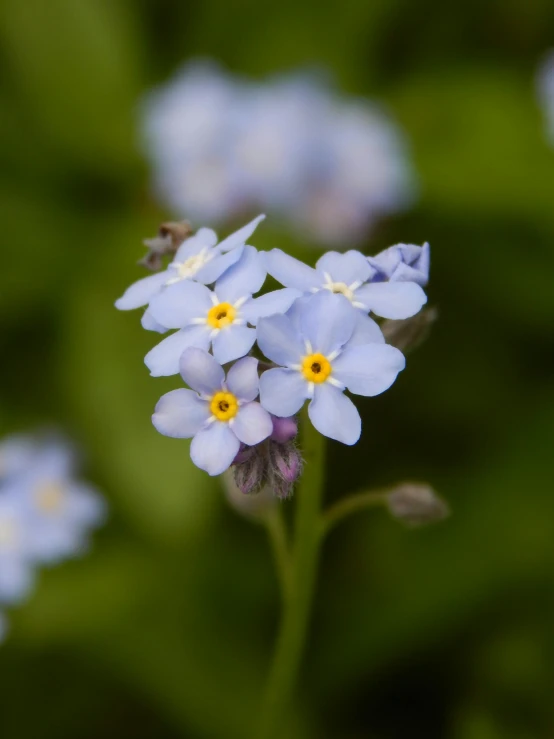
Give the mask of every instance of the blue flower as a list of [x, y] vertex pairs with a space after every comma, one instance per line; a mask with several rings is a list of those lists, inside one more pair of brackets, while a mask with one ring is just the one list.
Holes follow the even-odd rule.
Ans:
[[9, 488], [3, 488], [0, 494], [0, 604], [10, 604], [20, 601], [29, 593], [34, 581], [34, 569], [29, 550], [30, 541], [25, 512], [16, 491]]
[[[264, 254], [268, 273], [274, 277], [285, 286], [312, 293], [323, 290], [345, 296], [355, 308], [366, 314], [371, 311], [382, 317], [394, 319], [404, 319], [416, 314], [425, 303], [427, 299], [421, 287], [413, 282], [396, 282], [378, 283], [368, 282], [376, 273], [364, 255], [354, 250], [344, 253], [328, 252], [319, 259], [314, 269], [278, 249], [274, 249]], [[366, 341], [384, 341], [377, 326], [363, 321]]]
[[35, 454], [35, 448], [30, 438], [22, 435], [13, 435], [7, 437], [0, 442], [0, 482], [8, 481], [12, 476], [24, 471], [32, 462]]
[[403, 354], [393, 347], [382, 343], [352, 345], [350, 340], [355, 330], [357, 312], [343, 295], [334, 295], [327, 291], [321, 291], [307, 299], [302, 299], [295, 304], [292, 315], [277, 315], [259, 320], [257, 331], [258, 345], [266, 357], [281, 366], [264, 372], [260, 379], [260, 402], [267, 411], [279, 417], [291, 416], [301, 408], [306, 399], [310, 399], [309, 416], [316, 429], [324, 435], [350, 445], [356, 443], [361, 433], [361, 419], [352, 401], [344, 395], [344, 390], [364, 396], [375, 396], [389, 388], [405, 365]]
[[183, 352], [180, 362], [180, 372], [184, 380], [192, 389], [177, 389], [166, 394], [159, 400], [152, 418], [155, 428], [164, 435], [176, 438], [193, 438], [190, 452], [193, 463], [211, 475], [219, 475], [230, 466], [239, 450], [241, 443], [251, 446], [258, 444], [272, 434], [273, 427], [271, 416], [255, 399], [259, 394], [258, 361], [252, 357], [245, 357], [234, 364], [229, 370], [226, 377], [223, 369], [213, 356], [202, 349], [192, 347]]
[[23, 516], [26, 535], [26, 552], [33, 561], [50, 564], [81, 553], [87, 547], [89, 531], [104, 521], [106, 510], [104, 501], [91, 486], [76, 479], [74, 473], [75, 454], [72, 448], [57, 439], [37, 448], [33, 462], [29, 469], [12, 481], [10, 494], [17, 502]]
[[426, 243], [422, 246], [407, 244], [399, 244], [389, 247], [373, 257], [368, 257], [367, 260], [376, 273], [371, 279], [371, 283], [386, 281], [414, 282], [423, 287], [427, 284], [429, 278], [430, 256], [430, 245]]
[[254, 344], [256, 332], [246, 324], [255, 325], [259, 317], [286, 311], [300, 293], [295, 290], [277, 290], [254, 300], [251, 295], [258, 291], [265, 280], [266, 272], [262, 259], [254, 247], [247, 246], [240, 261], [218, 280], [213, 291], [202, 285], [188, 281], [172, 285], [150, 303], [149, 312], [154, 320], [167, 327], [181, 329], [162, 341], [146, 355], [145, 362], [153, 376], [165, 376], [179, 373], [179, 357], [188, 346], [208, 350], [211, 346], [215, 357], [222, 365], [246, 355]]
[[[130, 310], [146, 305], [167, 286], [187, 280], [192, 280], [205, 284], [210, 284], [214, 282], [239, 260], [248, 239], [265, 216], [261, 215], [231, 235], [218, 244], [215, 232], [210, 229], [202, 228], [194, 235], [184, 241], [178, 249], [173, 260], [167, 269], [139, 280], [128, 288], [122, 297], [116, 301], [115, 306], [121, 310]], [[161, 331], [163, 327], [155, 324], [149, 315], [143, 322], [143, 326], [149, 330]]]

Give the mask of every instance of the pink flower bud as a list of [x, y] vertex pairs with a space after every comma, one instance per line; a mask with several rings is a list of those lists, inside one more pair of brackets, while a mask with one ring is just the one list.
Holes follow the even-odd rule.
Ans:
[[296, 419], [293, 417], [280, 418], [272, 415], [273, 429], [270, 439], [280, 444], [284, 444], [289, 441], [290, 441], [297, 435], [298, 429]]

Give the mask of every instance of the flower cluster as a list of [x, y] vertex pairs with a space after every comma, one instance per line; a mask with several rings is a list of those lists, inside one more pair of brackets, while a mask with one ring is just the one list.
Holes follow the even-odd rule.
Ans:
[[[89, 484], [76, 479], [74, 474], [75, 452], [62, 441], [53, 439], [40, 442], [27, 436], [13, 436], [0, 442], [0, 609], [20, 602], [31, 592], [38, 566], [56, 564], [68, 558], [78, 555], [86, 549], [89, 531], [99, 525], [105, 517], [105, 503]], [[0, 642], [6, 629], [6, 619], [0, 611]]]
[[165, 203], [194, 219], [225, 223], [249, 212], [266, 211], [277, 215], [310, 240], [339, 248], [346, 242], [360, 241], [379, 218], [405, 209], [413, 200], [415, 188], [405, 146], [399, 130], [382, 110], [362, 98], [343, 99], [334, 94], [324, 82], [313, 75], [289, 75], [258, 84], [227, 76], [214, 65], [195, 62], [184, 67], [170, 83], [151, 94], [143, 106], [142, 125], [146, 150], [154, 165], [156, 191]]
[[[188, 388], [175, 389], [160, 398], [152, 420], [159, 433], [176, 438], [191, 438], [191, 458], [197, 466], [215, 476], [235, 464], [240, 488], [247, 492], [258, 488], [262, 479], [271, 484], [279, 495], [287, 496], [302, 464], [293, 442], [296, 431], [294, 416], [308, 400], [308, 415], [314, 427], [325, 436], [352, 446], [361, 434], [361, 416], [345, 392], [365, 396], [376, 396], [390, 387], [406, 363], [401, 351], [387, 344], [374, 316], [401, 320], [415, 315], [427, 301], [423, 290], [429, 271], [429, 246], [397, 245], [369, 258], [354, 249], [345, 253], [326, 252], [312, 268], [277, 249], [262, 253], [247, 243], [263, 215], [218, 244], [215, 233], [205, 228], [184, 240], [167, 269], [133, 284], [115, 305], [124, 309], [146, 305], [142, 324], [161, 333], [175, 329], [146, 355], [145, 362], [154, 377], [180, 374]], [[268, 274], [282, 284], [282, 288], [257, 296]]]

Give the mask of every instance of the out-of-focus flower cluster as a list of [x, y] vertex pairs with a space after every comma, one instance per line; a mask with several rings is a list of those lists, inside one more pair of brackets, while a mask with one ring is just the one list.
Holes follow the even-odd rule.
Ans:
[[547, 135], [551, 144], [554, 145], [554, 50], [551, 50], [545, 57], [539, 67], [537, 78], [537, 94], [546, 119], [546, 125]]
[[[251, 492], [268, 483], [280, 497], [287, 497], [301, 468], [301, 460], [294, 443], [297, 427], [294, 417], [307, 400], [310, 421], [321, 434], [352, 446], [361, 435], [360, 414], [346, 393], [373, 397], [389, 388], [406, 363], [400, 350], [386, 343], [380, 325], [369, 315], [396, 320], [413, 317], [427, 301], [422, 287], [428, 282], [429, 247], [399, 244], [369, 258], [357, 251], [325, 253], [312, 268], [277, 249], [262, 253], [247, 243], [263, 215], [219, 243], [216, 234], [208, 228], [184, 238], [167, 268], [132, 285], [115, 304], [122, 310], [146, 306], [142, 321], [146, 328], [162, 333], [175, 329], [146, 355], [145, 362], [154, 377], [180, 374], [190, 389], [176, 389], [161, 397], [152, 420], [159, 433], [178, 438], [191, 438], [191, 460], [211, 475], [219, 475], [234, 463], [237, 483], [244, 492]], [[284, 286], [255, 298], [269, 274]]]
[[272, 213], [296, 228], [304, 238], [339, 248], [361, 240], [378, 219], [407, 208], [413, 200], [415, 189], [405, 143], [399, 129], [382, 109], [362, 98], [340, 98], [316, 75], [285, 75], [259, 84], [225, 74], [214, 64], [196, 62], [186, 65], [167, 85], [153, 92], [143, 104], [141, 123], [147, 152], [154, 166], [155, 187], [161, 199], [177, 212], [197, 220], [221, 224], [260, 211]]
[[86, 551], [90, 531], [102, 523], [106, 513], [104, 501], [92, 487], [75, 476], [76, 455], [72, 447], [60, 439], [39, 440], [28, 436], [11, 436], [0, 442], [0, 642], [8, 624], [2, 612], [4, 608], [22, 602], [32, 590], [39, 567], [55, 565], [69, 558], [77, 556]]

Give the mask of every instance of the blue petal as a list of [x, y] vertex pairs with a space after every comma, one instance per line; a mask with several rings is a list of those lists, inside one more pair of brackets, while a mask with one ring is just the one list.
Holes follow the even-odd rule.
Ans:
[[308, 384], [299, 371], [279, 368], [266, 370], [260, 377], [260, 402], [267, 411], [278, 417], [287, 417], [295, 414], [302, 406], [309, 393]]
[[302, 293], [295, 289], [287, 288], [273, 291], [258, 298], [247, 301], [241, 309], [241, 314], [250, 324], [255, 325], [260, 318], [271, 316], [275, 314], [286, 313], [297, 298], [301, 297]]
[[267, 318], [263, 318], [259, 320], [257, 328], [257, 339], [260, 349], [268, 359], [280, 365], [287, 366], [298, 364], [305, 350], [298, 332], [289, 318], [281, 313]]
[[131, 310], [148, 304], [163, 288], [170, 276], [169, 272], [166, 270], [161, 272], [151, 275], [136, 282], [127, 289], [123, 295], [115, 303], [115, 307], [121, 310]]
[[191, 458], [195, 465], [204, 470], [211, 476], [219, 475], [229, 468], [240, 448], [240, 442], [227, 423], [221, 423], [216, 421], [207, 428], [198, 432], [192, 441], [190, 450]]
[[200, 399], [195, 391], [180, 388], [162, 396], [156, 406], [152, 419], [153, 425], [161, 434], [175, 438], [191, 438], [205, 425], [210, 415], [208, 402]]
[[361, 287], [356, 293], [356, 300], [363, 304], [366, 310], [370, 310], [381, 317], [393, 319], [404, 319], [415, 315], [427, 301], [427, 297], [421, 287], [413, 282], [383, 282], [379, 283], [369, 283]]
[[223, 369], [213, 356], [203, 349], [195, 347], [189, 347], [180, 355], [180, 372], [183, 379], [192, 389], [203, 395], [211, 395], [222, 388], [225, 379]]
[[368, 344], [361, 346], [348, 346], [333, 363], [333, 376], [353, 393], [365, 396], [375, 396], [387, 390], [394, 382], [398, 374], [405, 366], [405, 359], [402, 353], [396, 348], [386, 344]]
[[385, 341], [383, 334], [378, 324], [371, 318], [363, 313], [360, 309], [357, 313], [355, 328], [348, 342], [348, 346], [360, 345], [374, 343], [383, 344]]
[[312, 350], [327, 355], [341, 348], [350, 338], [355, 328], [357, 317], [357, 312], [348, 299], [339, 294], [333, 294], [328, 291], [321, 291], [302, 304], [300, 312], [300, 325], [303, 338], [310, 342]]
[[258, 360], [253, 357], [244, 357], [235, 363], [228, 371], [226, 384], [228, 389], [241, 401], [252, 401], [257, 397], [259, 390]]
[[228, 251], [246, 243], [250, 236], [253, 234], [259, 223], [265, 219], [265, 215], [262, 214], [255, 218], [248, 224], [235, 232], [219, 243], [218, 249], [222, 251]]
[[252, 446], [259, 443], [271, 435], [273, 428], [271, 417], [267, 411], [257, 402], [250, 402], [240, 407], [236, 416], [232, 419], [230, 423], [232, 430], [240, 441], [247, 445]]
[[228, 269], [215, 285], [215, 292], [219, 300], [233, 303], [240, 298], [248, 297], [259, 290], [265, 281], [266, 273], [264, 263], [256, 249], [251, 246], [246, 246], [238, 262]]
[[352, 250], [345, 253], [328, 252], [321, 257], [316, 264], [316, 269], [320, 274], [327, 273], [331, 278], [333, 282], [340, 282], [350, 285], [356, 282], [365, 282], [375, 272], [370, 266], [365, 256], [358, 251]]
[[173, 333], [153, 348], [146, 356], [144, 361], [153, 376], [169, 376], [179, 373], [179, 362], [181, 354], [189, 347], [193, 346], [207, 350], [210, 345], [210, 338], [208, 326], [192, 326]]
[[207, 285], [213, 283], [238, 261], [241, 256], [244, 248], [240, 246], [228, 253], [223, 255], [216, 255], [194, 275], [194, 280]]
[[256, 330], [242, 325], [232, 324], [220, 330], [218, 334], [214, 337], [212, 342], [214, 356], [221, 365], [244, 356], [251, 350], [256, 338]]
[[304, 292], [321, 287], [322, 283], [322, 279], [316, 270], [287, 254], [279, 249], [274, 249], [264, 254], [265, 262], [269, 274], [286, 287], [294, 288]]
[[183, 328], [195, 318], [204, 317], [212, 306], [211, 291], [205, 286], [189, 280], [184, 280], [167, 287], [161, 294], [152, 301], [149, 307], [149, 311], [154, 319], [160, 324], [169, 328]]
[[217, 235], [212, 229], [204, 228], [200, 228], [196, 233], [185, 240], [179, 247], [174, 257], [174, 262], [182, 262], [191, 257], [201, 252], [205, 248], [214, 247], [217, 243]]
[[160, 324], [156, 321], [147, 309], [143, 314], [141, 320], [141, 324], [145, 329], [149, 331], [153, 331], [159, 333], [165, 333], [168, 329]]
[[30, 566], [22, 557], [15, 555], [11, 556], [5, 555], [2, 558], [2, 565], [0, 568], [0, 602], [5, 603], [16, 603], [21, 601], [30, 591], [34, 580], [34, 574], [33, 570]]
[[356, 408], [350, 399], [344, 395], [341, 390], [327, 383], [315, 386], [314, 397], [308, 408], [308, 414], [315, 428], [324, 435], [348, 445], [354, 445], [358, 440], [361, 433], [361, 418]]

